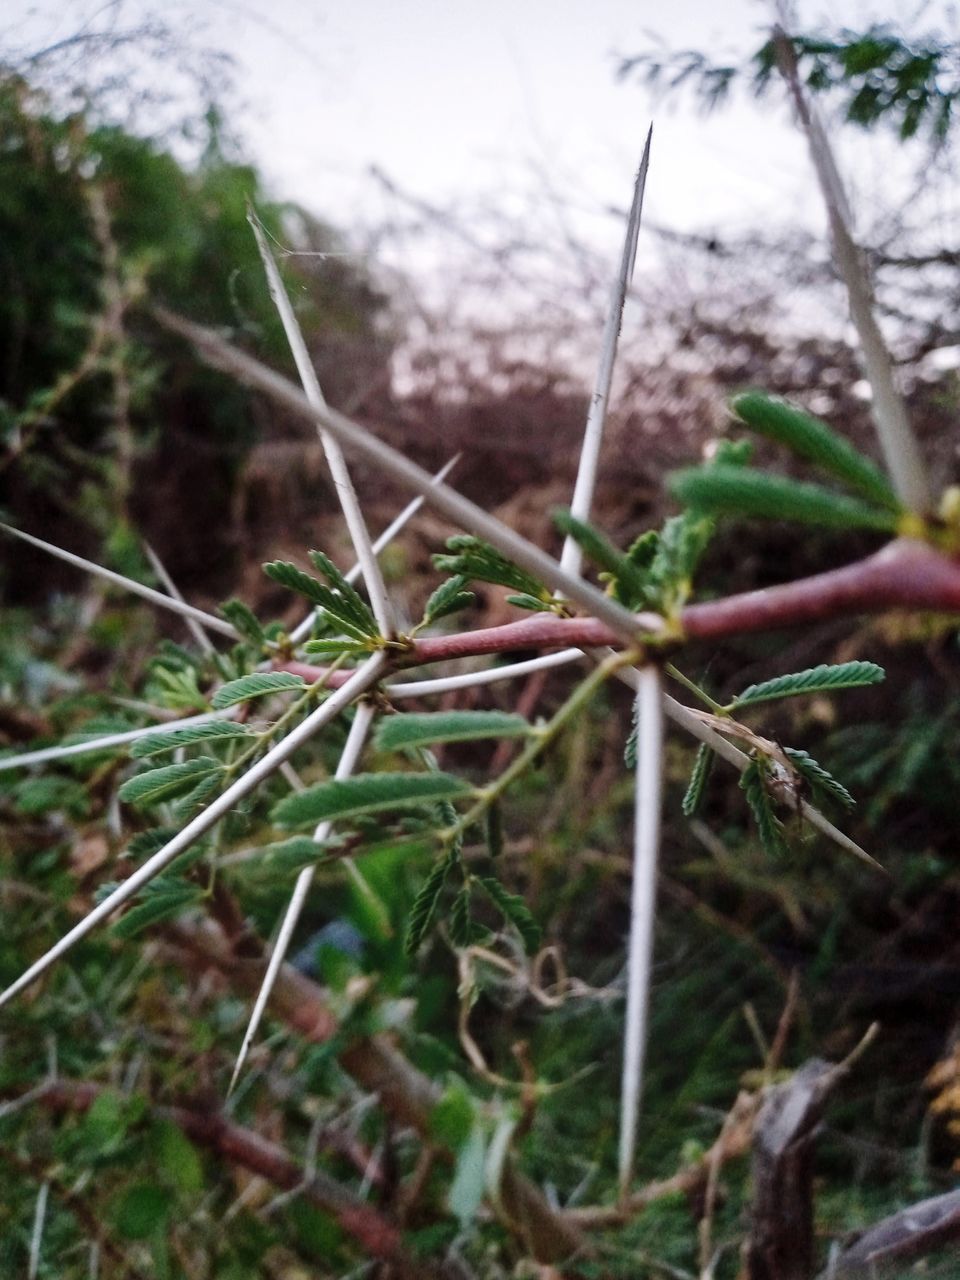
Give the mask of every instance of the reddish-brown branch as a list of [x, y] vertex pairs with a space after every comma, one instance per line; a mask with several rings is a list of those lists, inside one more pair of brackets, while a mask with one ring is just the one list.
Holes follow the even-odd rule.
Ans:
[[[371, 1257], [390, 1260], [398, 1275], [414, 1277], [425, 1274], [424, 1263], [412, 1261], [403, 1248], [400, 1230], [374, 1207], [356, 1196], [322, 1171], [308, 1172], [281, 1147], [251, 1130], [236, 1124], [216, 1110], [157, 1105], [152, 1108], [153, 1114], [174, 1124], [193, 1141], [224, 1159], [254, 1172], [283, 1190], [300, 1189], [307, 1200], [333, 1217], [344, 1231]], [[61, 1079], [52, 1082], [36, 1095], [36, 1101], [51, 1110], [59, 1112], [85, 1112], [104, 1091], [103, 1085]]]
[[[683, 634], [688, 638], [711, 639], [893, 609], [952, 613], [960, 611], [960, 564], [920, 542], [897, 541], [869, 558], [835, 570], [776, 586], [686, 607], [681, 616]], [[398, 662], [399, 667], [418, 666], [458, 658], [524, 650], [540, 651], [565, 647], [598, 648], [620, 643], [616, 634], [594, 618], [565, 618], [544, 614], [496, 627], [444, 636], [417, 638]], [[317, 681], [328, 669], [296, 661], [278, 664], [279, 668]], [[333, 686], [342, 683], [349, 673], [335, 672], [328, 682]]]
[[[339, 1052], [339, 1063], [366, 1092], [377, 1094], [385, 1111], [401, 1125], [408, 1126], [432, 1142], [431, 1117], [442, 1091], [410, 1062], [386, 1035], [356, 1037]], [[569, 1257], [584, 1246], [579, 1229], [551, 1207], [537, 1187], [515, 1169], [511, 1160], [506, 1161], [500, 1189], [500, 1205], [533, 1257], [542, 1262], [557, 1262]], [[339, 1025], [322, 988], [286, 964], [280, 970], [270, 1006], [275, 1015], [312, 1042], [327, 1043]], [[212, 924], [196, 925], [183, 922], [168, 930], [190, 953], [194, 962], [216, 969], [243, 989], [256, 989], [262, 977], [262, 965], [235, 956], [221, 930]]]
[[898, 541], [870, 557], [849, 566], [782, 585], [687, 607], [683, 614], [683, 629], [689, 637], [715, 638], [748, 632], [786, 627], [845, 616], [880, 612], [891, 609], [943, 612], [960, 612], [960, 564], [922, 543]]

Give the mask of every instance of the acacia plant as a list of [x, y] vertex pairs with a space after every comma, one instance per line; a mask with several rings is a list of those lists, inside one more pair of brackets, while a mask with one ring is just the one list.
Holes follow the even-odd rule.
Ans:
[[[279, 559], [263, 566], [269, 579], [303, 599], [304, 620], [293, 629], [262, 620], [237, 599], [210, 615], [166, 593], [126, 580], [130, 590], [184, 617], [195, 634], [194, 648], [166, 645], [152, 661], [146, 688], [152, 703], [186, 715], [0, 760], [4, 770], [121, 750], [123, 779], [115, 796], [132, 814], [125, 879], [99, 886], [96, 904], [6, 986], [0, 1006], [20, 998], [102, 924], [122, 941], [153, 929], [197, 968], [256, 995], [229, 1086], [240, 1094], [265, 1012], [335, 1056], [337, 1064], [401, 1128], [418, 1135], [391, 1200], [367, 1200], [364, 1178], [395, 1178], [362, 1149], [346, 1152], [356, 1186], [317, 1167], [315, 1145], [304, 1162], [197, 1097], [132, 1109], [130, 1098], [52, 1069], [12, 1105], [86, 1114], [105, 1145], [123, 1146], [143, 1126], [185, 1193], [200, 1184], [190, 1143], [211, 1150], [323, 1211], [350, 1244], [343, 1256], [378, 1259], [399, 1275], [466, 1273], [449, 1235], [429, 1236], [446, 1210], [464, 1228], [488, 1211], [522, 1254], [544, 1264], [568, 1258], [587, 1275], [600, 1267], [592, 1230], [625, 1226], [662, 1192], [636, 1186], [634, 1170], [647, 1037], [664, 748], [663, 715], [700, 743], [682, 810], [695, 816], [717, 759], [738, 771], [743, 798], [768, 859], [784, 864], [792, 857], [795, 812], [843, 852], [879, 868], [821, 809], [841, 814], [854, 803], [847, 788], [803, 749], [763, 735], [749, 713], [778, 700], [875, 684], [884, 673], [868, 661], [820, 664], [750, 685], [722, 705], [683, 669], [686, 644], [887, 609], [960, 612], [960, 507], [952, 491], [934, 500], [871, 311], [868, 287], [843, 212], [838, 177], [790, 62], [790, 43], [780, 36], [783, 69], [809, 136], [870, 377], [886, 473], [826, 424], [775, 397], [749, 391], [731, 402], [738, 438], [669, 481], [681, 512], [619, 549], [592, 520], [592, 498], [623, 306], [633, 272], [651, 139], [640, 166], [570, 508], [555, 514], [565, 547], [557, 561], [326, 403], [258, 221], [251, 217], [270, 287], [300, 374], [302, 390], [213, 332], [153, 303], [152, 317], [214, 365], [318, 428], [356, 556], [356, 568], [346, 573], [322, 549], [309, 551], [310, 569]], [[537, 905], [514, 893], [500, 870], [504, 799], [612, 679], [634, 690], [634, 722], [623, 727], [627, 762], [634, 775], [634, 851], [616, 1192], [605, 1205], [562, 1209], [519, 1169], [521, 1143], [542, 1090], [520, 1047], [515, 1082], [492, 1072], [469, 1023], [482, 967], [520, 976], [546, 997]], [[438, 1086], [404, 1050], [404, 1011], [326, 957], [329, 991], [285, 961], [301, 911], [317, 875], [339, 872], [364, 906], [373, 936], [388, 937], [398, 916], [388, 882], [365, 874], [369, 853], [389, 847], [391, 859], [425, 867], [418, 891], [402, 914], [409, 965], [437, 934], [456, 958], [460, 983], [459, 1041], [473, 1082]], [[884, 549], [843, 568], [761, 591], [699, 600], [698, 566], [720, 519], [778, 519], [882, 535]], [[345, 460], [351, 453], [368, 460], [461, 529], [434, 558], [440, 577], [416, 626], [400, 627]], [[550, 717], [491, 709], [421, 708], [435, 697], [578, 663], [585, 671]], [[714, 1146], [685, 1164], [668, 1189], [704, 1195], [703, 1273], [712, 1273], [709, 1233], [719, 1165], [746, 1149], [762, 1115], [759, 1092], [737, 1103]], [[176, 1200], [145, 1181], [124, 1193], [117, 1219], [122, 1239], [147, 1242], [161, 1271]], [[478, 581], [508, 589], [508, 602], [529, 616], [481, 631], [455, 629]], [[440, 763], [438, 751], [488, 740], [510, 744], [504, 767], [486, 782]], [[295, 879], [292, 896], [268, 946], [254, 924], [257, 879], [265, 874]], [[811, 1275], [810, 1234], [789, 1268], [769, 1270], [768, 1221], [758, 1206], [748, 1258], [754, 1275]], [[50, 1191], [76, 1207], [81, 1193], [61, 1173], [26, 1166], [40, 1177], [30, 1254], [39, 1259]], [[792, 452], [817, 478], [799, 480], [751, 466], [750, 436], [773, 440]], [[467, 657], [508, 655], [520, 650], [535, 656], [435, 678], [421, 669]], [[340, 759], [327, 769], [304, 749], [323, 732], [336, 736]], [[5, 531], [103, 576], [107, 572], [6, 525]], [[669, 681], [694, 698], [689, 706], [664, 691]]]

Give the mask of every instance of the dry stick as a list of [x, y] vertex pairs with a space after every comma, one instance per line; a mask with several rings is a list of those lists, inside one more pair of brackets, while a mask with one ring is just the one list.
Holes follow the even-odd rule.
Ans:
[[70, 930], [0, 995], [0, 1008], [29, 985], [119, 907], [126, 902], [232, 809], [235, 803], [247, 795], [269, 776], [304, 743], [380, 679], [387, 665], [387, 657], [377, 652], [356, 670], [349, 681], [334, 692], [259, 761], [209, 805]]
[[[315, 873], [315, 865], [310, 865], [300, 872], [271, 952], [270, 959], [247, 1026], [228, 1089], [228, 1096], [235, 1086], [247, 1057], [289, 946]], [[339, 780], [349, 777], [353, 771], [362, 751], [375, 710], [371, 703], [361, 702], [358, 706], [334, 776]], [[313, 835], [314, 842], [321, 843], [328, 838], [334, 826], [333, 822], [325, 821], [318, 825]], [[352, 859], [347, 859], [348, 865], [352, 865]]]
[[[634, 272], [643, 201], [652, 137], [652, 125], [650, 125], [635, 183], [632, 203], [626, 230], [619, 272], [614, 282], [602, 339], [601, 354], [583, 438], [580, 460], [570, 509], [573, 516], [582, 521], [589, 520], [595, 486], [602, 438], [626, 296]], [[580, 573], [582, 565], [582, 551], [578, 543], [568, 534], [563, 545], [560, 565], [570, 573]]]
[[[341, 1065], [365, 1092], [377, 1095], [384, 1110], [402, 1127], [412, 1127], [427, 1141], [435, 1142], [431, 1117], [442, 1092], [438, 1086], [409, 1061], [386, 1035], [362, 1035], [345, 1041], [337, 1056]], [[539, 1190], [508, 1162], [500, 1192], [508, 1211], [511, 1229], [522, 1236], [529, 1252], [540, 1262], [559, 1262], [581, 1249], [585, 1243], [577, 1228], [547, 1202]], [[287, 965], [282, 965], [273, 1002], [284, 1022], [313, 1044], [328, 1044], [340, 1028], [340, 1021], [327, 1003], [327, 993], [310, 979]], [[221, 928], [207, 921], [201, 923], [181, 922], [170, 931], [202, 962], [223, 972], [244, 990], [259, 986], [258, 966], [235, 955]]]
[[[254, 1172], [285, 1190], [301, 1192], [305, 1200], [330, 1214], [347, 1234], [373, 1257], [389, 1259], [400, 1275], [412, 1277], [439, 1273], [437, 1269], [424, 1268], [423, 1259], [415, 1264], [403, 1248], [401, 1230], [373, 1205], [364, 1201], [323, 1171], [305, 1168], [283, 1148], [255, 1131], [238, 1125], [219, 1112], [175, 1105], [156, 1105], [151, 1107], [151, 1114], [174, 1125], [193, 1141], [231, 1162]], [[103, 1086], [89, 1082], [58, 1080], [36, 1092], [36, 1101], [54, 1111], [85, 1112], [107, 1091]]]
[[633, 1174], [649, 1006], [662, 790], [663, 700], [659, 667], [651, 664], [637, 671], [637, 733], [633, 872], [631, 896], [631, 927], [628, 947], [627, 1000], [621, 1104], [618, 1180], [621, 1203], [626, 1199]]
[[144, 598], [154, 604], [187, 618], [191, 618], [212, 630], [236, 640], [242, 639], [233, 626], [224, 620], [145, 585], [108, 569], [4, 523], [0, 522], [0, 530], [48, 552], [70, 564]]
[[872, 290], [859, 249], [851, 234], [843, 185], [826, 134], [802, 88], [793, 44], [782, 26], [777, 25], [773, 32], [778, 68], [785, 81], [807, 141], [829, 219], [835, 258], [847, 291], [851, 316], [860, 340], [866, 374], [873, 393], [871, 408], [883, 456], [900, 500], [911, 510], [921, 515], [930, 509], [930, 491], [925, 465], [894, 376], [893, 363], [874, 314]]
[[[385, 584], [343, 454], [338, 442], [320, 425], [318, 432], [370, 600], [372, 609], [382, 635], [389, 638], [395, 633], [394, 613], [387, 596]], [[275, 262], [257, 219], [249, 209], [248, 217], [266, 273], [270, 293], [281, 319], [308, 402], [315, 410], [326, 411], [328, 406], [322, 392], [302, 334]]]
[[304, 395], [288, 380], [207, 329], [156, 305], [151, 311], [161, 325], [192, 343], [209, 364], [236, 377], [239, 381], [283, 404], [295, 415], [325, 427], [340, 443], [349, 447], [416, 492], [451, 521], [487, 540], [500, 552], [610, 626], [617, 636], [633, 645], [662, 629], [662, 619], [653, 614], [634, 616], [599, 589], [564, 571], [556, 560], [445, 484], [436, 484], [430, 474], [364, 428], [331, 408], [313, 408]]

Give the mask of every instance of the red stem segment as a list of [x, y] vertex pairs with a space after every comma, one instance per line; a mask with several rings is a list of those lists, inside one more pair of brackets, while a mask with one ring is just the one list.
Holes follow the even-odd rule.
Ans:
[[[923, 543], [900, 540], [872, 556], [842, 568], [781, 585], [688, 606], [680, 617], [685, 638], [711, 639], [814, 622], [835, 617], [874, 613], [897, 608], [917, 611], [960, 612], [960, 564]], [[526, 650], [540, 651], [568, 647], [596, 648], [619, 644], [618, 635], [594, 618], [561, 618], [547, 613], [519, 621], [477, 631], [416, 639], [398, 664], [407, 668], [458, 658]], [[325, 669], [290, 660], [279, 667], [316, 681]], [[329, 684], [341, 684], [349, 673], [334, 672]]]

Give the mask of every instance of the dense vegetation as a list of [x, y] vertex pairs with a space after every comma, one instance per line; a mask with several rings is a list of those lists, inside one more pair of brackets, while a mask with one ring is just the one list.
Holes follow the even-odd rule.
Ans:
[[[0, 1272], [41, 1276], [290, 1277], [317, 1274], [537, 1275], [591, 1236], [565, 1274], [735, 1275], [755, 1186], [747, 1162], [757, 1093], [815, 1057], [844, 1060], [876, 1020], [881, 1028], [830, 1100], [816, 1150], [816, 1229], [822, 1245], [953, 1185], [958, 1106], [955, 806], [960, 736], [955, 620], [917, 613], [689, 642], [681, 666], [721, 714], [738, 702], [762, 741], [806, 751], [855, 794], [857, 810], [829, 812], [885, 873], [850, 858], [773, 800], [764, 747], [739, 790], [717, 769], [696, 806], [697, 744], [677, 734], [668, 742], [650, 1046], [631, 1209], [617, 1211], [617, 1147], [632, 786], [624, 760], [631, 694], [608, 681], [561, 723], [520, 783], [492, 797], [482, 788], [579, 693], [563, 671], [445, 697], [446, 739], [415, 716], [385, 716], [368, 761], [393, 783], [381, 794], [368, 779], [335, 813], [354, 816], [338, 837], [310, 838], [353, 721], [342, 718], [295, 756], [305, 793], [274, 774], [119, 915], [0, 1015]], [[303, 493], [307, 425], [199, 361], [150, 311], [155, 302], [220, 330], [279, 369], [291, 363], [247, 221], [249, 202], [271, 238], [313, 252], [339, 243], [328, 227], [264, 197], [253, 169], [224, 153], [213, 116], [202, 162], [186, 167], [165, 145], [54, 107], [20, 78], [7, 76], [0, 100], [0, 396], [4, 519], [140, 580], [153, 580], [139, 540], [146, 536], [191, 600], [238, 594], [258, 609], [224, 608], [238, 635], [211, 645], [33, 549], [4, 556], [0, 731], [4, 756], [238, 705], [243, 716], [166, 743], [152, 739], [0, 774], [0, 977], [4, 988], [201, 809], [247, 753], [267, 748], [277, 719], [312, 709], [317, 694], [296, 671], [253, 672], [299, 620], [289, 587], [326, 611], [309, 661], [376, 652], [379, 622], [339, 577], [350, 551], [328, 541], [306, 575], [305, 506], [310, 538], [331, 534], [332, 492]], [[671, 499], [629, 496], [612, 468], [594, 509], [623, 551], [566, 519], [613, 599], [678, 620], [695, 577], [703, 599], [856, 561], [904, 526], [899, 501], [868, 458], [794, 423], [792, 469], [825, 466], [834, 485], [826, 499], [746, 470], [743, 446], [722, 443], [717, 465], [673, 480], [689, 511], [654, 540], [634, 541]], [[389, 389], [389, 356], [400, 334], [380, 288], [348, 258], [286, 259], [286, 281], [328, 400], [342, 405], [373, 385], [361, 411], [415, 438], [429, 413], [470, 426], [469, 412], [420, 386], [405, 404]], [[466, 631], [507, 617], [506, 592], [553, 625], [567, 621], [543, 582], [451, 532], [434, 517], [401, 538], [384, 565], [409, 617]], [[850, 390], [856, 367], [844, 343], [758, 335], [737, 312], [702, 312], [687, 337], [717, 355], [708, 397], [753, 382], [828, 396], [824, 416], [851, 414], [854, 440], [866, 442], [865, 413]], [[957, 398], [956, 374], [920, 377], [925, 355], [946, 341], [940, 318], [910, 330], [911, 409], [946, 487]], [[297, 872], [315, 866], [313, 890], [251, 1059], [224, 1103], [268, 945]], [[904, 87], [903, 53], [874, 34], [873, 75], [891, 66], [890, 113], [921, 89], [942, 142], [952, 92]], [[571, 413], [570, 381], [555, 395], [527, 369], [481, 409], [531, 417], [530, 405]], [[265, 445], [293, 451], [295, 479], [250, 484]], [[767, 681], [804, 668], [804, 692], [767, 707]], [[834, 42], [797, 46], [828, 91]], [[723, 509], [807, 519], [819, 500], [820, 521], [727, 524]], [[402, 503], [378, 476], [361, 472], [360, 489], [385, 510]], [[487, 811], [437, 848], [434, 827], [453, 832], [464, 796]], [[950, 500], [925, 528], [932, 540], [956, 536]], [[703, 428], [682, 435], [686, 457], [664, 444], [664, 463], [693, 462]], [[737, 441], [765, 412], [740, 400]], [[950, 1255], [925, 1260], [926, 1274], [951, 1275]], [[829, 807], [831, 787], [815, 772], [811, 797]], [[430, 550], [454, 585], [425, 575]], [[474, 459], [471, 492], [482, 496], [485, 467]], [[943, 295], [958, 291], [940, 256]], [[760, 464], [787, 457], [767, 443]]]

